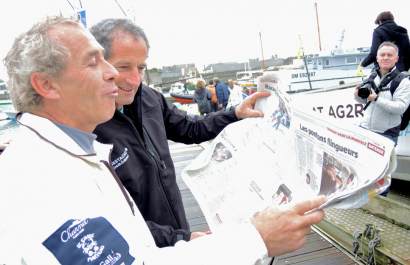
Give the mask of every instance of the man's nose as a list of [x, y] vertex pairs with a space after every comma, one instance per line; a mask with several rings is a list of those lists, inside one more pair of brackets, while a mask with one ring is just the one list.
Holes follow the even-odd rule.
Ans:
[[103, 73], [103, 77], [104, 81], [116, 81], [114, 80], [118, 79], [119, 75], [118, 71], [110, 64], [107, 62], [105, 63], [106, 65]]
[[135, 86], [139, 86], [141, 82], [141, 78], [138, 72], [139, 71], [132, 71], [131, 76], [126, 79], [127, 83], [128, 83]]

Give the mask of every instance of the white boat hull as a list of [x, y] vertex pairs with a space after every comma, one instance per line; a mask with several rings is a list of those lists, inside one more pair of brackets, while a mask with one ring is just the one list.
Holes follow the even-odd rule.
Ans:
[[3, 100], [1, 101], [0, 102], [0, 109], [4, 111], [13, 111], [15, 110], [13, 105], [11, 101], [12, 100]]
[[[313, 89], [335, 86], [339, 85], [339, 81], [343, 81], [347, 84], [363, 80], [361, 76], [356, 76], [357, 70], [316, 70], [312, 69], [314, 70], [309, 70], [309, 74], [311, 83]], [[288, 85], [290, 91], [294, 91], [310, 89], [309, 81], [306, 70], [283, 70], [279, 71], [275, 71], [274, 73], [279, 73], [281, 76], [282, 83]], [[364, 76], [370, 75], [370, 69], [363, 69]], [[268, 75], [273, 73], [268, 71], [269, 72], [264, 72], [264, 75]]]

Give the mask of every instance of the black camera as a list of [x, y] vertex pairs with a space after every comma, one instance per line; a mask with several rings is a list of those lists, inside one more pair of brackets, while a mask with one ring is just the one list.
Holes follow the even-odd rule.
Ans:
[[363, 99], [367, 99], [371, 93], [371, 89], [375, 90], [375, 88], [371, 81], [367, 80], [365, 80], [360, 86], [359, 84], [358, 95], [358, 96], [362, 98]]

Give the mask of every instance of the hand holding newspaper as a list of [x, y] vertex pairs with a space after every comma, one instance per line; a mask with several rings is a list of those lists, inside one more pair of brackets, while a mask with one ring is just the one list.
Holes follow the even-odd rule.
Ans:
[[358, 127], [334, 124], [322, 120], [314, 112], [308, 113], [293, 105], [291, 96], [286, 93], [278, 75], [274, 75], [258, 77], [258, 92], [269, 92], [272, 96], [257, 99], [255, 109], [264, 112], [264, 118], [249, 118], [227, 126], [215, 139], [182, 173], [183, 180], [188, 185], [198, 201], [213, 233], [217, 232], [223, 226], [240, 224], [250, 222], [267, 207], [273, 205], [280, 205], [312, 198], [318, 195], [327, 195], [328, 201], [317, 209], [328, 207], [339, 208], [357, 208], [365, 204], [376, 195], [384, 191], [391, 183], [390, 175], [397, 165], [393, 141]]

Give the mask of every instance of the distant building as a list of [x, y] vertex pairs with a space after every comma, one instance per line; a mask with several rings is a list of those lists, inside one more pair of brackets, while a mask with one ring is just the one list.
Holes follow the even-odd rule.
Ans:
[[233, 71], [237, 71], [244, 70], [244, 63], [241, 63], [232, 62], [228, 63], [224, 63], [210, 64], [205, 68], [203, 72], [206, 73], [220, 72]]
[[197, 74], [197, 70], [194, 63], [190, 64], [184, 64], [169, 66], [165, 66], [161, 69], [158, 70], [162, 72], [161, 77], [163, 78], [167, 77], [182, 76], [180, 77], [189, 76], [196, 76]]

